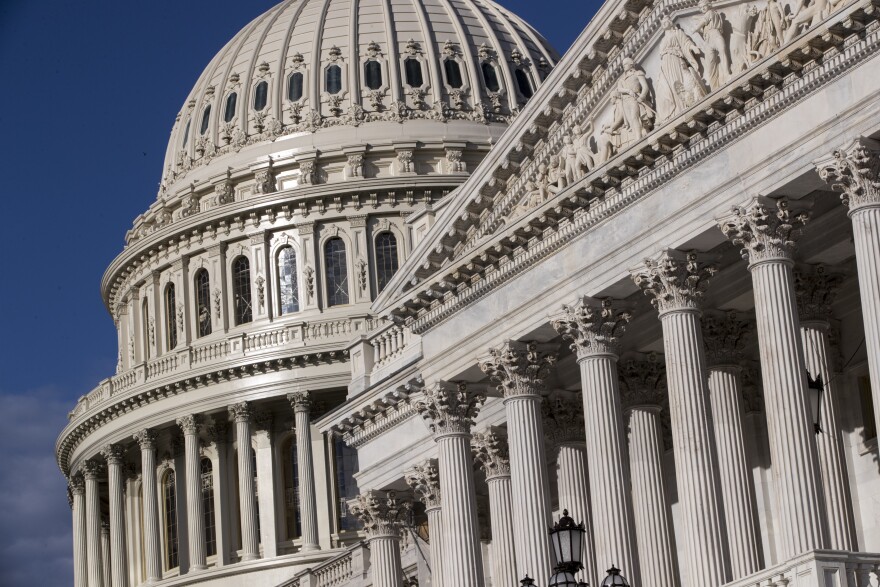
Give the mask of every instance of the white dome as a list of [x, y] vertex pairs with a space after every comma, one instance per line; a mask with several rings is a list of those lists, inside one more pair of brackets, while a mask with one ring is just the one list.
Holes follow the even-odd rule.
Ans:
[[[559, 56], [537, 32], [511, 12], [488, 0], [286, 0], [247, 25], [219, 52], [204, 71], [178, 114], [166, 154], [163, 183], [166, 187], [219, 156], [305, 132], [319, 136], [324, 128], [382, 122], [388, 131], [372, 129], [369, 142], [402, 135], [397, 123], [411, 119], [438, 120], [437, 132], [449, 136], [442, 124], [450, 120], [466, 120], [481, 123], [507, 123], [546, 75]], [[322, 147], [320, 138], [309, 137], [309, 148]], [[331, 140], [339, 147], [339, 132]]]

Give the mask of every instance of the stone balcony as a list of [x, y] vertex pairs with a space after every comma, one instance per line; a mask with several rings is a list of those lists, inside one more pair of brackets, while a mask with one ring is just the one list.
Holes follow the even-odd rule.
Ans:
[[880, 583], [880, 554], [824, 550], [820, 550], [807, 553], [728, 584], [724, 587], [877, 587]]

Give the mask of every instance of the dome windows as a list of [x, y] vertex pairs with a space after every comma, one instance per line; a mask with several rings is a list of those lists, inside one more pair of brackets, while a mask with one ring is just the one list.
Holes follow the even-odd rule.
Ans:
[[232, 92], [227, 96], [225, 104], [224, 115], [224, 121], [227, 123], [231, 122], [235, 116], [235, 112], [237, 104], [237, 92]]
[[382, 77], [382, 68], [380, 62], [375, 60], [369, 60], [364, 63], [364, 75], [365, 85], [371, 90], [378, 90], [383, 86]]
[[385, 231], [378, 234], [375, 240], [376, 270], [377, 280], [377, 292], [381, 292], [399, 268], [397, 241], [396, 237], [391, 231]]
[[324, 246], [325, 277], [326, 283], [328, 306], [344, 305], [349, 303], [347, 263], [345, 245], [342, 239], [338, 237], [328, 239]]
[[299, 299], [296, 253], [292, 247], [286, 246], [280, 250], [278, 254], [277, 267], [278, 272], [279, 288], [280, 311], [281, 315], [297, 312], [299, 311]]
[[191, 118], [188, 118], [185, 127], [181, 144], [182, 147], [186, 147], [188, 140], [189, 133], [192, 120]]
[[207, 132], [209, 126], [211, 110], [211, 106], [209, 103], [205, 108], [202, 115], [200, 127], [199, 131], [202, 136]]
[[335, 95], [342, 91], [342, 70], [340, 66], [336, 64], [330, 64], [325, 70], [325, 90], [328, 94]]
[[172, 569], [179, 566], [178, 531], [176, 486], [175, 475], [174, 470], [168, 470], [165, 475], [162, 482], [164, 523], [165, 537], [165, 564], [167, 569]]
[[288, 79], [288, 99], [292, 102], [296, 102], [302, 99], [304, 91], [304, 77], [303, 73], [298, 71], [291, 74]]
[[211, 334], [212, 330], [211, 314], [210, 309], [210, 278], [207, 269], [202, 268], [197, 271], [195, 277], [196, 314], [198, 323], [197, 331], [199, 337], [205, 336]]
[[494, 65], [490, 62], [484, 61], [481, 65], [481, 69], [485, 85], [488, 91], [493, 93], [500, 91], [500, 85], [497, 74], [497, 71]]
[[252, 322], [251, 282], [250, 275], [249, 259], [244, 256], [240, 256], [234, 260], [232, 267], [233, 297], [235, 324], [239, 325]]
[[451, 58], [446, 58], [443, 63], [443, 69], [447, 85], [454, 89], [458, 89], [462, 88], [464, 84], [460, 64], [455, 60]]
[[258, 112], [265, 109], [268, 103], [268, 93], [269, 85], [266, 80], [260, 81], [255, 87], [254, 92], [253, 109]]
[[176, 300], [175, 295], [175, 287], [173, 283], [169, 283], [165, 289], [165, 317], [166, 339], [166, 346], [168, 351], [172, 350], [177, 347], [178, 338], [177, 325], [175, 317]]
[[414, 88], [420, 88], [424, 85], [421, 62], [416, 57], [407, 57], [404, 61], [404, 71], [406, 84]]
[[530, 82], [528, 76], [524, 70], [517, 68], [514, 72], [519, 92], [526, 99], [530, 99], [534, 93]]

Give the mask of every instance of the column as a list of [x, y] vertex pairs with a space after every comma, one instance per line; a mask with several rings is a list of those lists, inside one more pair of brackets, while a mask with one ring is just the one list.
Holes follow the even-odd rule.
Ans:
[[816, 166], [821, 178], [841, 193], [841, 199], [849, 210], [848, 214], [852, 222], [862, 310], [875, 419], [876, 429], [880, 431], [880, 142], [861, 137], [846, 148], [837, 150], [830, 156], [817, 162]]
[[559, 510], [567, 510], [576, 523], [583, 523], [585, 530], [582, 557], [584, 568], [577, 578], [592, 584], [600, 584], [595, 558], [592, 523], [588, 491], [586, 445], [584, 437], [585, 425], [583, 411], [583, 399], [579, 393], [563, 396], [561, 391], [544, 401], [544, 428], [548, 439], [556, 453], [557, 490]]
[[682, 507], [686, 560], [692, 562], [686, 585], [721, 585], [729, 580], [729, 564], [726, 554], [722, 501], [714, 435], [712, 429], [707, 384], [708, 375], [702, 337], [699, 304], [709, 276], [715, 272], [715, 268], [703, 262], [697, 254], [669, 250], [654, 259], [647, 259], [643, 268], [633, 270], [633, 281], [648, 294], [658, 311], [662, 326], [678, 494]]
[[617, 365], [619, 340], [631, 315], [612, 301], [583, 298], [574, 305], [564, 307], [564, 316], [552, 321], [553, 328], [572, 344], [580, 368], [586, 428], [586, 441], [592, 520], [594, 528], [595, 558], [598, 570], [616, 565], [632, 584], [640, 584], [632, 505], [630, 494], [630, 477], [618, 383]]
[[263, 558], [272, 558], [278, 555], [278, 540], [276, 506], [276, 486], [275, 464], [272, 429], [273, 418], [271, 412], [261, 412], [256, 414], [254, 418], [255, 428], [253, 432], [253, 444], [255, 452], [256, 474], [257, 487], [256, 492], [259, 525], [260, 544]]
[[202, 498], [199, 436], [200, 420], [197, 415], [187, 415], [177, 419], [176, 423], [181, 429], [184, 435], [186, 498], [186, 504], [189, 558], [190, 563], [188, 572], [203, 570], [207, 569], [206, 558], [205, 533], [205, 524]]
[[309, 391], [300, 391], [288, 394], [287, 398], [293, 408], [295, 420], [295, 426], [301, 517], [302, 551], [312, 551], [320, 549], [318, 527], [315, 476], [314, 472], [310, 415], [311, 401]]
[[831, 313], [831, 305], [843, 279], [842, 275], [828, 272], [822, 265], [810, 269], [806, 267], [795, 273], [795, 287], [800, 323], [800, 332], [805, 355], [806, 367], [812, 377], [821, 376], [824, 386], [819, 414], [820, 418], [820, 429], [815, 436], [828, 518], [829, 540], [828, 547], [837, 550], [856, 551], [856, 535], [844, 448], [839, 401], [841, 386], [829, 359], [832, 355], [829, 337]]
[[429, 536], [431, 582], [432, 587], [444, 587], [446, 584], [443, 571], [444, 565], [442, 541], [444, 534], [442, 522], [441, 492], [437, 462], [432, 459], [414, 467], [405, 472], [405, 481], [424, 504], [428, 520]]
[[74, 587], [83, 587], [87, 586], [88, 566], [86, 551], [86, 523], [85, 500], [85, 483], [81, 473], [74, 473], [70, 478], [68, 487], [71, 496], [73, 543]]
[[242, 402], [229, 407], [229, 412], [234, 418], [236, 430], [237, 454], [242, 552], [241, 561], [247, 561], [259, 558], [259, 540], [257, 531], [255, 501], [253, 460], [251, 454], [251, 433], [252, 411], [249, 402]]
[[720, 476], [724, 481], [721, 485], [731, 565], [732, 579], [738, 579], [756, 572], [762, 567], [757, 516], [757, 504], [752, 475], [748, 461], [745, 443], [742, 373], [743, 351], [750, 329], [747, 323], [738, 319], [735, 312], [707, 314], [703, 322], [703, 331], [709, 369], [709, 393], [718, 455]]
[[86, 545], [88, 564], [87, 574], [89, 587], [103, 587], [103, 567], [101, 537], [101, 523], [102, 519], [100, 504], [99, 482], [98, 478], [103, 469], [96, 461], [90, 460], [83, 463], [81, 468], [85, 481], [86, 537]]
[[490, 350], [491, 356], [481, 362], [480, 368], [497, 382], [504, 397], [509, 443], [513, 504], [518, 515], [514, 518], [517, 572], [519, 578], [529, 575], [540, 585], [547, 584], [552, 565], [548, 532], [542, 530], [551, 527], [550, 510], [549, 479], [545, 451], [541, 409], [544, 381], [556, 359], [557, 346], [527, 342], [507, 341], [503, 346]]
[[459, 587], [482, 587], [484, 583], [480, 539], [477, 516], [476, 495], [473, 473], [473, 459], [471, 453], [471, 427], [479, 409], [485, 400], [485, 396], [469, 392], [465, 383], [452, 383], [440, 381], [425, 388], [422, 400], [417, 403], [417, 408], [432, 432], [439, 449], [438, 467], [440, 488], [444, 502], [442, 518], [442, 548], [445, 559], [444, 580], [449, 585]]
[[491, 521], [492, 537], [491, 551], [492, 555], [492, 585], [517, 585], [520, 579], [516, 574], [517, 567], [516, 562], [513, 518], [514, 514], [511, 492], [511, 477], [509, 455], [506, 439], [499, 430], [491, 429], [485, 432], [473, 434], [472, 447], [475, 458], [484, 471], [489, 492], [489, 512]]
[[212, 423], [206, 426], [208, 442], [213, 445], [217, 455], [217, 460], [212, 472], [214, 499], [216, 543], [216, 567], [227, 565], [231, 563], [230, 552], [233, 541], [232, 537], [233, 531], [229, 513], [232, 509], [230, 493], [231, 489], [227, 481], [229, 469], [228, 449], [228, 425], [226, 421], [218, 420], [219, 415], [215, 415]]
[[679, 585], [677, 562], [670, 503], [668, 499], [664, 472], [661, 411], [668, 408], [666, 393], [666, 376], [662, 361], [654, 353], [642, 360], [628, 360], [620, 365], [622, 403], [628, 425], [628, 446], [632, 484], [633, 503], [641, 578], [644, 584], [654, 587], [675, 587]]
[[113, 587], [126, 587], [128, 582], [127, 578], [124, 505], [124, 449], [119, 445], [106, 445], [101, 452], [107, 463], [109, 503], [109, 532], [110, 546], [109, 550], [110, 580], [107, 584]]
[[403, 575], [400, 551], [400, 528], [409, 509], [408, 504], [397, 499], [395, 492], [368, 491], [349, 501], [349, 509], [362, 523], [370, 551], [370, 565], [373, 585], [385, 587], [403, 587]]
[[155, 430], [145, 429], [136, 433], [133, 437], [138, 443], [141, 449], [144, 532], [144, 546], [146, 565], [146, 583], [155, 582], [162, 579], [162, 567], [159, 531], [158, 492], [156, 473], [156, 450], [157, 436]]
[[102, 563], [102, 568], [103, 584], [107, 586], [111, 585], [111, 574], [110, 551], [110, 528], [109, 524], [106, 520], [102, 520], [101, 525], [101, 541]]
[[771, 453], [783, 540], [781, 552], [783, 559], [789, 559], [807, 551], [827, 547], [827, 521], [811, 411], [808, 403], [806, 365], [801, 341], [794, 289], [793, 264], [795, 241], [808, 217], [803, 207], [783, 199], [775, 200], [758, 197], [719, 220], [719, 227], [733, 243], [742, 247], [742, 257], [748, 261], [752, 277], [762, 376]]

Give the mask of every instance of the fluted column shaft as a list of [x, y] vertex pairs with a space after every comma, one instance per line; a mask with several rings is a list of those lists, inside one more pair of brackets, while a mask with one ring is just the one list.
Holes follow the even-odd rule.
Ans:
[[398, 534], [373, 536], [368, 539], [370, 551], [370, 559], [372, 582], [374, 586], [403, 587], [402, 574], [402, 565], [400, 551], [400, 539]]
[[442, 538], [444, 534], [443, 530], [442, 509], [439, 505], [426, 507], [426, 513], [430, 535], [430, 543], [429, 543], [431, 562], [431, 583], [432, 587], [445, 587], [446, 583], [444, 577], [443, 571], [444, 567]]
[[108, 523], [103, 522], [101, 529], [102, 569], [103, 583], [106, 587], [111, 585], [110, 547], [110, 529]]
[[[588, 490], [586, 448], [584, 443], [568, 442], [559, 445], [557, 456], [557, 483], [559, 508], [568, 510], [570, 516], [578, 523], [583, 522], [585, 527], [583, 561], [584, 568], [583, 576], [589, 584], [598, 584], [599, 575], [596, 566], [595, 554], [592, 533], [592, 524]], [[494, 538], [494, 523], [493, 525], [493, 540]]]
[[205, 520], [203, 507], [201, 481], [200, 453], [198, 429], [194, 419], [190, 417], [177, 420], [184, 433], [186, 481], [186, 496], [188, 540], [190, 571], [206, 570]]
[[873, 401], [876, 430], [880, 430], [880, 202], [852, 208], [849, 214], [852, 221], [859, 285], [867, 354]]
[[677, 587], [680, 583], [677, 577], [676, 554], [673, 539], [673, 528], [663, 469], [662, 431], [659, 406], [636, 406], [628, 410], [629, 451], [635, 521], [641, 577], [644, 584], [654, 587]]
[[239, 491], [242, 556], [242, 561], [253, 560], [259, 558], [259, 538], [256, 518], [254, 478], [254, 468], [252, 456], [251, 438], [252, 416], [249, 405], [244, 404], [238, 404], [231, 408], [235, 418]]
[[135, 435], [135, 439], [139, 442], [141, 450], [143, 507], [144, 517], [144, 547], [146, 563], [146, 583], [155, 582], [162, 579], [162, 570], [158, 505], [158, 492], [156, 472], [156, 436], [154, 431], [144, 430]]
[[96, 466], [88, 466], [84, 472], [85, 484], [87, 550], [88, 558], [88, 587], [103, 587], [103, 562], [101, 536], [101, 516], [98, 471]]
[[739, 367], [735, 365], [717, 365], [710, 368], [708, 381], [718, 455], [720, 476], [724, 481], [721, 485], [731, 565], [732, 579], [738, 579], [761, 569], [761, 550], [758, 536], [756, 499], [751, 471], [748, 463], [745, 443], [743, 393]]
[[87, 587], [88, 565], [86, 547], [86, 525], [85, 492], [83, 481], [81, 477], [71, 478], [70, 490], [72, 495], [73, 542], [74, 587]]
[[301, 399], [293, 402], [295, 417], [296, 445], [301, 515], [302, 551], [320, 550], [318, 529], [316, 491], [314, 469], [310, 417], [310, 402]]
[[[348, 501], [349, 511], [361, 521], [369, 545], [372, 580], [374, 586], [402, 587], [402, 567], [400, 551], [400, 532], [402, 521], [410, 510], [409, 503], [398, 500], [395, 492], [368, 491]], [[432, 477], [436, 478], [436, 470]]]
[[487, 479], [489, 498], [490, 515], [492, 523], [492, 571], [493, 585], [517, 585], [521, 577], [516, 576], [516, 566], [513, 518], [514, 514], [511, 493], [511, 478], [509, 474], [495, 476]]
[[109, 500], [110, 548], [109, 553], [111, 573], [110, 586], [115, 587], [126, 587], [128, 583], [128, 575], [126, 565], [124, 506], [124, 482], [122, 452], [118, 447], [109, 447], [103, 452], [107, 461]]
[[856, 550], [855, 525], [845, 457], [838, 400], [839, 388], [838, 383], [830, 367], [829, 358], [828, 321], [801, 321], [800, 331], [804, 349], [806, 366], [811, 375], [815, 376], [821, 374], [825, 386], [820, 413], [820, 422], [821, 432], [815, 436], [822, 478], [828, 520], [829, 540], [828, 547], [837, 550]]

